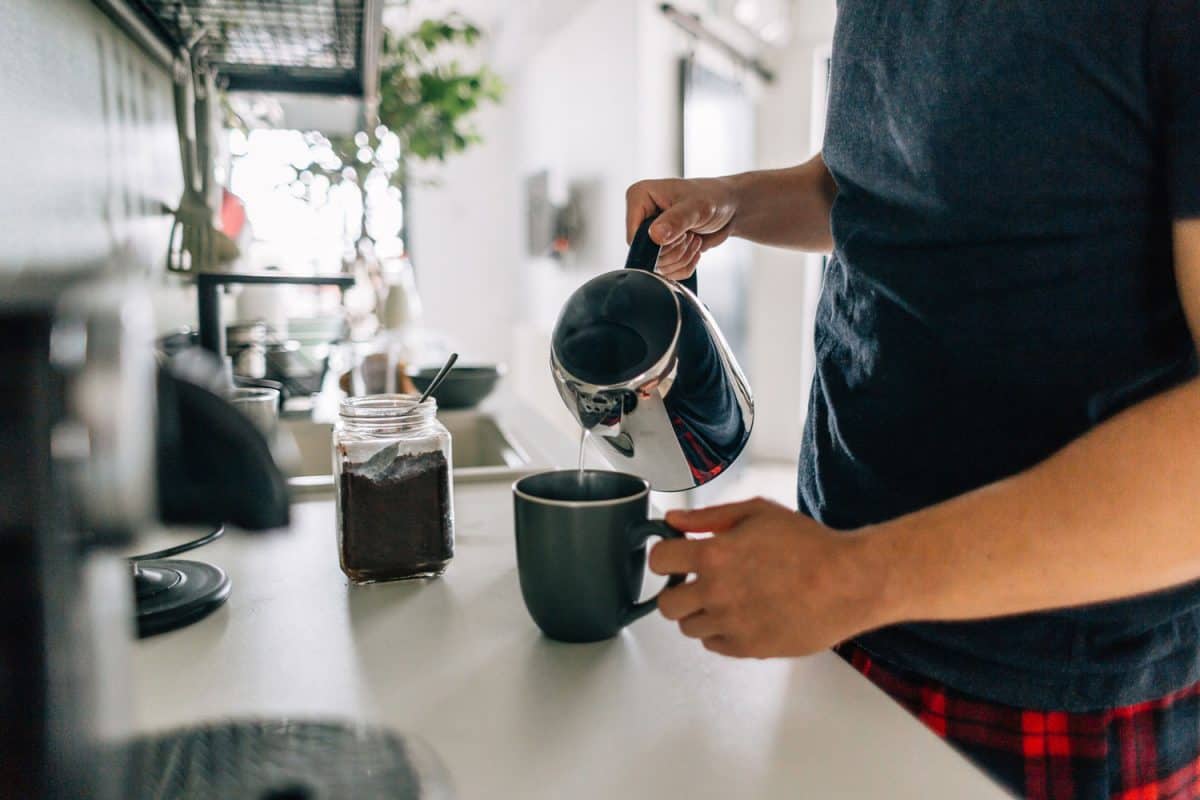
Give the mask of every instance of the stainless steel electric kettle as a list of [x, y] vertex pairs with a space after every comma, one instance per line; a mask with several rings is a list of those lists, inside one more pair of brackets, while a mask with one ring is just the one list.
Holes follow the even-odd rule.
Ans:
[[681, 284], [664, 278], [653, 272], [660, 248], [648, 236], [653, 217], [644, 220], [634, 237], [624, 269], [608, 272], [586, 282], [567, 299], [552, 333], [551, 368], [558, 389], [569, 410], [603, 450], [615, 468], [645, 477], [656, 491], [680, 491], [702, 485], [726, 470], [742, 451], [750, 435], [754, 414], [751, 390], [742, 371], [709, 311], [697, 300], [695, 275]]

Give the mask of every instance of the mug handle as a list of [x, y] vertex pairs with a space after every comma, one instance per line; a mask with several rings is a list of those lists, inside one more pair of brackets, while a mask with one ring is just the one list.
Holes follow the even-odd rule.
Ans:
[[[646, 540], [652, 536], [658, 536], [664, 539], [681, 539], [686, 538], [684, 534], [668, 525], [664, 520], [644, 520], [632, 525], [635, 541], [635, 548], [644, 546]], [[641, 618], [656, 608], [661, 591], [653, 597], [634, 604], [627, 613], [624, 624], [627, 625]], [[670, 574], [664, 588], [670, 588], [682, 584], [687, 578], [687, 574]]]

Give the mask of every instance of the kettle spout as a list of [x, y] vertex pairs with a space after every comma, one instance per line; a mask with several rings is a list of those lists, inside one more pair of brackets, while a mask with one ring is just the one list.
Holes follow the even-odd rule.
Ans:
[[622, 420], [625, 413], [631, 410], [637, 400], [630, 391], [585, 391], [575, 383], [560, 384], [560, 391], [569, 410], [584, 429], [597, 435], [614, 436], [620, 432]]

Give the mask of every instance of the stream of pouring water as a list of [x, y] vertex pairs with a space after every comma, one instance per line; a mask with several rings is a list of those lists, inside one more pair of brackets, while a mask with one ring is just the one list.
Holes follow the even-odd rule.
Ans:
[[579, 478], [581, 482], [585, 467], [586, 447], [587, 439], [589, 433], [587, 429], [581, 426], [581, 432], [580, 439], [578, 463]]
[[[579, 482], [582, 484], [587, 452], [587, 445], [591, 437], [591, 429], [584, 427], [581, 423], [580, 430], [578, 466], [577, 464]], [[623, 413], [618, 413], [614, 418], [606, 419], [605, 423], [613, 426], [619, 430], [623, 417]], [[601, 452], [606, 448], [601, 447]]]

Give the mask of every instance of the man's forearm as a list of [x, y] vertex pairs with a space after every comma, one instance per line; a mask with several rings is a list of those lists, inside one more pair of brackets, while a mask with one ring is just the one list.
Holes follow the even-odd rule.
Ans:
[[830, 224], [830, 211], [837, 188], [819, 154], [807, 162], [791, 168], [750, 172], [728, 177], [736, 195], [736, 211], [732, 224], [732, 235], [762, 244], [818, 252], [829, 252], [833, 246]]
[[918, 512], [863, 531], [862, 543], [872, 555], [883, 587], [876, 625], [915, 620], [963, 620], [1093, 603], [1150, 592], [1200, 578], [1200, 381], [1194, 380], [1126, 410], [1028, 471]]

